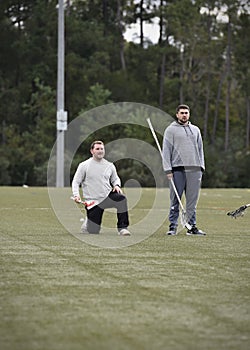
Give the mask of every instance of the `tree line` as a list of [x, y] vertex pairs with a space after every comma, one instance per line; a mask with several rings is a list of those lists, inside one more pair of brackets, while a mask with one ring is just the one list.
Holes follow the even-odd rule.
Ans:
[[[69, 123], [82, 112], [109, 102], [137, 102], [156, 107], [174, 116], [176, 106], [180, 103], [190, 104], [192, 113], [192, 122], [199, 126], [203, 136], [207, 170], [204, 177], [203, 187], [250, 187], [250, 82], [249, 6], [247, 0], [174, 0], [170, 1], [160, 0], [66, 0], [65, 8], [65, 108], [68, 112]], [[1, 133], [0, 158], [1, 166], [0, 185], [21, 185], [25, 183], [36, 186], [47, 185], [47, 165], [51, 150], [56, 138], [57, 35], [58, 15], [58, 5], [56, 0], [2, 0], [0, 4], [0, 111]], [[119, 172], [124, 179], [136, 170], [144, 179], [144, 186], [153, 186], [152, 179], [144, 168], [131, 161], [119, 165]], [[158, 24], [158, 42], [151, 42], [144, 33], [145, 25], [153, 22]], [[126, 28], [136, 23], [139, 28], [138, 40], [134, 42], [125, 41]], [[113, 128], [104, 131], [105, 143], [118, 136]], [[83, 146], [75, 161], [90, 155]], [[132, 126], [128, 125], [122, 132], [124, 137], [131, 134]], [[140, 137], [141, 131], [134, 129], [132, 135]], [[145, 141], [155, 144], [149, 133]]]

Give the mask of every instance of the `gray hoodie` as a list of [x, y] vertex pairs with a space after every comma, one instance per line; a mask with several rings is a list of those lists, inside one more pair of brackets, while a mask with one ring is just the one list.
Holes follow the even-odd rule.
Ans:
[[[80, 163], [74, 176], [72, 183], [72, 190], [73, 196], [79, 196], [79, 186], [83, 187], [82, 188], [83, 196], [84, 200], [89, 201], [94, 201], [94, 205], [97, 205], [105, 199], [116, 185], [121, 186], [121, 182], [116, 170], [114, 164], [110, 162], [103, 158], [101, 161], [97, 161], [92, 157], [81, 163]], [[92, 205], [87, 208], [88, 210], [94, 206]]]
[[173, 168], [177, 167], [192, 168], [201, 168], [204, 172], [205, 168], [202, 137], [201, 136], [200, 129], [196, 126], [191, 124], [189, 121], [187, 125], [182, 125], [178, 122], [174, 121], [167, 127], [164, 133], [163, 142], [163, 168], [166, 173], [171, 172]]

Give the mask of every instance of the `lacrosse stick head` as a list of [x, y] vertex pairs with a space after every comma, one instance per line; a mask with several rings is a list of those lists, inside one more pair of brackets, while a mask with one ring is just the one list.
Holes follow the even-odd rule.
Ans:
[[180, 221], [181, 225], [189, 230], [193, 229], [192, 228], [192, 225], [189, 224], [187, 218], [186, 212], [183, 210], [181, 210], [180, 215]]
[[187, 221], [186, 212], [181, 210], [180, 217], [180, 221], [182, 226], [183, 226], [184, 228], [187, 223]]
[[250, 205], [250, 204], [246, 204], [248, 205], [244, 205], [233, 211], [228, 212], [227, 215], [230, 216], [232, 216], [230, 217], [237, 219], [235, 218], [240, 217], [244, 215], [245, 211]]

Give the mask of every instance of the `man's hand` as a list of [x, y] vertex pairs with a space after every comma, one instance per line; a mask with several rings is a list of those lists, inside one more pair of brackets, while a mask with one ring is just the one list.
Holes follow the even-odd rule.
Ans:
[[167, 179], [170, 181], [173, 177], [173, 173], [169, 173], [168, 175], [167, 173]]
[[115, 192], [122, 194], [123, 193], [121, 189], [117, 184], [116, 186], [114, 186], [112, 191]]
[[76, 203], [81, 203], [81, 198], [78, 196], [74, 196], [73, 199]]

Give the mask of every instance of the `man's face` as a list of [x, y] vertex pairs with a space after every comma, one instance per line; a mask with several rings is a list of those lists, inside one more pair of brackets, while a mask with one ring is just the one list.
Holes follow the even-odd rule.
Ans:
[[94, 159], [97, 160], [101, 160], [103, 158], [105, 154], [105, 150], [104, 145], [100, 144], [95, 144], [93, 149], [91, 150], [91, 154], [92, 154]]
[[189, 121], [190, 115], [189, 110], [187, 109], [181, 108], [176, 115], [178, 120], [181, 124], [185, 124]]

